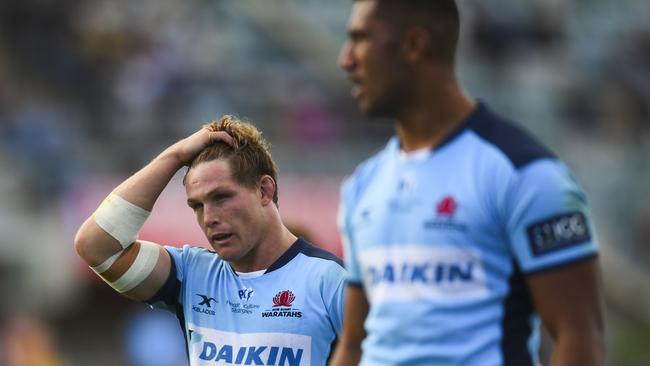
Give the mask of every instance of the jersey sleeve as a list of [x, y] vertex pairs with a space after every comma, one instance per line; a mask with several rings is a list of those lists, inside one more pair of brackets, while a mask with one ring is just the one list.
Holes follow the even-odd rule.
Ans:
[[357, 285], [362, 285], [362, 280], [354, 244], [353, 239], [351, 221], [351, 210], [354, 205], [355, 187], [354, 178], [350, 177], [344, 182], [341, 189], [341, 196], [337, 221], [341, 237], [343, 248], [345, 265], [347, 272], [347, 280], [348, 284]]
[[332, 326], [337, 336], [340, 334], [342, 328], [343, 318], [344, 294], [344, 289], [346, 281], [346, 270], [339, 265], [335, 264], [333, 269], [328, 272], [325, 278], [327, 286], [325, 287], [326, 291], [323, 298], [327, 299], [327, 310], [332, 323]]
[[165, 245], [165, 250], [169, 253], [171, 261], [170, 273], [167, 280], [158, 292], [150, 299], [145, 302], [153, 309], [162, 309], [172, 312], [176, 312], [178, 306], [181, 300], [181, 286], [184, 276], [184, 252], [187, 250], [188, 246], [186, 246], [182, 249]]
[[506, 205], [506, 229], [512, 251], [523, 273], [530, 273], [558, 266], [592, 256], [597, 255], [597, 242], [592, 224], [585, 194], [568, 169], [562, 162], [556, 159], [541, 159], [522, 168], [511, 186]]

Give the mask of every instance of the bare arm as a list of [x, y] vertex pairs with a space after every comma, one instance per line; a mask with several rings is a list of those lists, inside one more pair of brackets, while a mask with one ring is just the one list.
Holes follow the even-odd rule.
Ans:
[[535, 306], [541, 317], [542, 321], [549, 331], [555, 342], [555, 347], [552, 358], [552, 366], [585, 365], [603, 365], [605, 360], [603, 306], [599, 278], [598, 261], [590, 259], [586, 261], [568, 265], [558, 269], [529, 276], [527, 280]]
[[[214, 141], [224, 141], [230, 144], [231, 138], [225, 132], [212, 132], [202, 129], [192, 135], [176, 143], [168, 148], [146, 166], [115, 188], [112, 193], [134, 205], [151, 212], [156, 200], [174, 175], [184, 165], [189, 164], [194, 157], [207, 146]], [[82, 225], [77, 232], [74, 244], [76, 250], [83, 260], [91, 266], [97, 266], [123, 249], [120, 243], [97, 224], [91, 216]], [[146, 279], [134, 288], [124, 293], [127, 297], [138, 300], [147, 300], [161, 288], [169, 275], [171, 262], [169, 254], [160, 246], [158, 259], [153, 270]], [[110, 282], [114, 282], [127, 272], [136, 259], [141, 247], [141, 242], [137, 241], [124, 249], [122, 253], [106, 272], [101, 273], [101, 277]]]
[[368, 313], [369, 305], [362, 288], [354, 285], [348, 285], [346, 289], [346, 295], [345, 310], [343, 328], [340, 340], [330, 363], [333, 366], [355, 366], [359, 364], [361, 357], [361, 343], [366, 335], [364, 328], [364, 323]]

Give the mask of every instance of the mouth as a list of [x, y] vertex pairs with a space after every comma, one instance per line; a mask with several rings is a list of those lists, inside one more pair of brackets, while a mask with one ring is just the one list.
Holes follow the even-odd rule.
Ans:
[[360, 78], [355, 76], [349, 76], [348, 78], [353, 84], [351, 91], [352, 97], [356, 99], [357, 98], [359, 98], [362, 94], [362, 82]]
[[219, 234], [214, 234], [210, 236], [210, 240], [212, 243], [219, 244], [223, 244], [227, 242], [233, 235], [232, 233], [217, 233]]

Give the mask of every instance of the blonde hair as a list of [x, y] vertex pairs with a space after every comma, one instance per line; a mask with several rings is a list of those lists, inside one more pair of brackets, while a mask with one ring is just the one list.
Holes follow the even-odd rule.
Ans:
[[250, 123], [239, 119], [235, 116], [229, 115], [224, 115], [217, 121], [213, 121], [203, 126], [212, 131], [223, 131], [229, 134], [233, 139], [232, 146], [223, 142], [217, 142], [207, 147], [195, 157], [188, 168], [188, 172], [198, 164], [215, 160], [225, 160], [229, 162], [230, 168], [235, 181], [248, 187], [255, 187], [262, 175], [267, 175], [273, 178], [276, 187], [272, 201], [277, 205], [278, 201], [277, 167], [270, 154], [268, 144], [258, 129]]

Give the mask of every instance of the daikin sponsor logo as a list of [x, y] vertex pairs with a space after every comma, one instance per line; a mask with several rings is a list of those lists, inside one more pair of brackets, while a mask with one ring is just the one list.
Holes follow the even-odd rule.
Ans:
[[247, 333], [241, 334], [221, 331], [193, 326], [190, 344], [192, 365], [263, 365], [296, 366], [310, 365], [311, 355], [311, 337], [302, 335], [287, 333]]
[[379, 248], [368, 251], [364, 251], [360, 257], [363, 271], [363, 282], [370, 295], [371, 302], [381, 302], [406, 301], [421, 299], [447, 300], [487, 295], [486, 277], [481, 257], [479, 252], [470, 248], [460, 248], [453, 246], [433, 245], [399, 245]]

